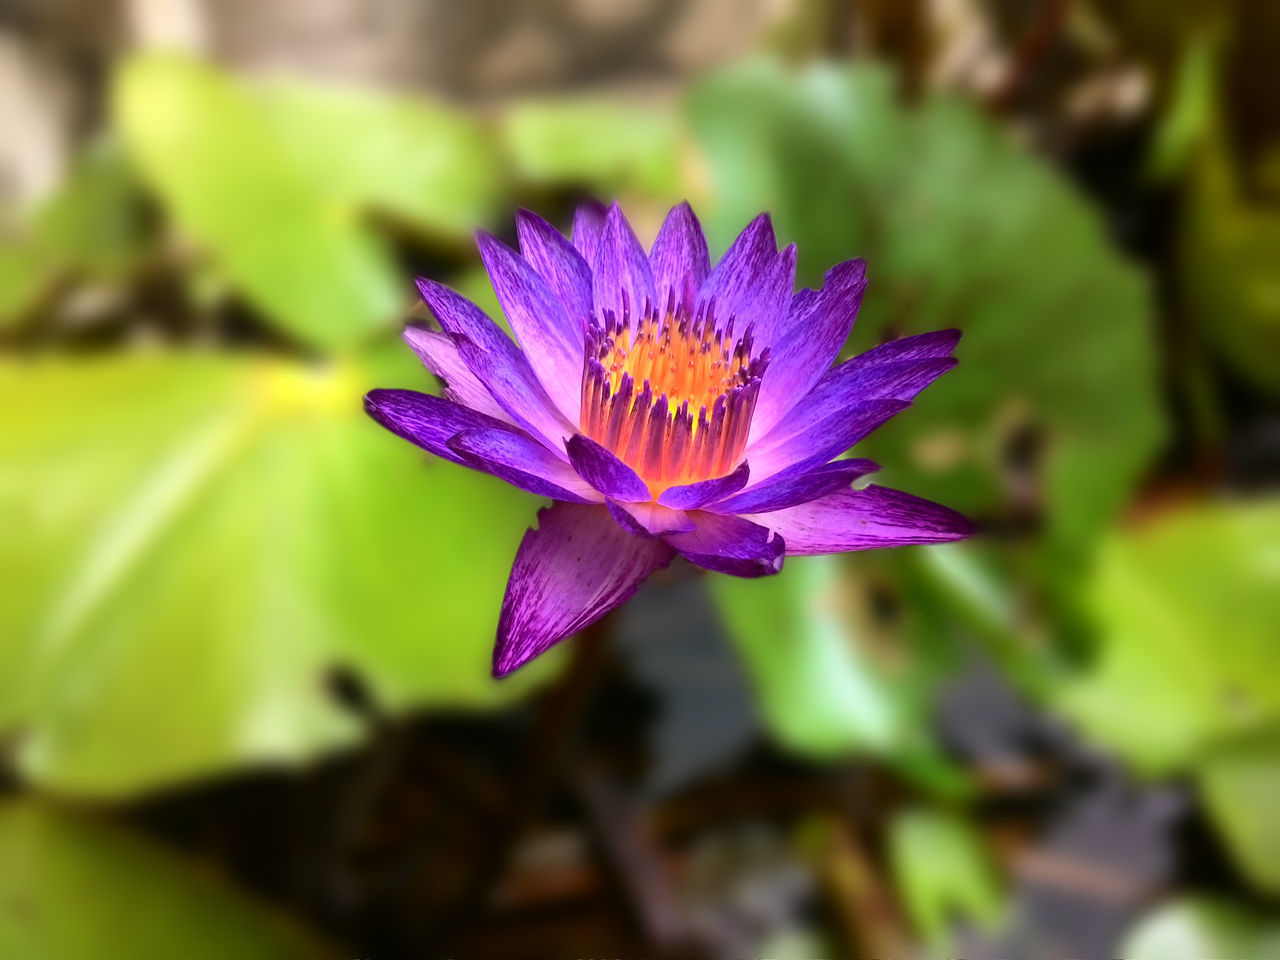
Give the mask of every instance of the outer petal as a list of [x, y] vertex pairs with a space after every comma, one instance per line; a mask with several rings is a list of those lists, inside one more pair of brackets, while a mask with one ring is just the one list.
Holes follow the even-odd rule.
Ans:
[[849, 486], [855, 479], [880, 470], [879, 464], [867, 459], [848, 459], [831, 462], [801, 475], [769, 480], [747, 491], [708, 506], [713, 512], [739, 514], [764, 513], [804, 503]]
[[775, 441], [773, 434], [748, 451], [755, 475], [762, 480], [769, 477], [779, 480], [804, 474], [828, 462], [849, 448], [900, 411], [910, 406], [910, 402], [896, 399], [878, 399], [858, 402], [842, 407], [826, 407], [830, 412], [811, 426], [795, 435]]
[[525, 357], [505, 333], [473, 303], [435, 281], [419, 277], [417, 284], [420, 293], [447, 333], [451, 335], [465, 364], [511, 418], [560, 455], [563, 439], [574, 432], [549, 399]]
[[621, 503], [609, 499], [607, 505], [610, 513], [623, 529], [636, 536], [660, 536], [668, 534], [689, 532], [695, 529], [695, 525], [686, 512], [664, 507], [653, 502]]
[[447, 446], [466, 464], [494, 475], [516, 487], [538, 495], [571, 502], [602, 502], [602, 496], [582, 480], [569, 464], [558, 458], [543, 445], [524, 434], [505, 429], [486, 429], [465, 430], [449, 440]]
[[808, 395], [784, 414], [778, 422], [752, 443], [757, 446], [776, 445], [785, 439], [810, 430], [834, 410], [860, 402], [875, 399], [892, 399], [910, 401], [935, 379], [955, 366], [957, 361], [948, 354], [959, 334], [953, 330], [886, 343], [858, 356], [827, 372]]
[[706, 279], [699, 294], [699, 303], [713, 303], [716, 317], [723, 321], [735, 317], [735, 330], [744, 333], [748, 326], [754, 326], [758, 342], [768, 345], [775, 325], [785, 313], [794, 286], [795, 264], [795, 248], [792, 244], [779, 255], [769, 214], [761, 214], [744, 229]]
[[651, 499], [648, 487], [635, 471], [598, 443], [582, 435], [575, 435], [565, 443], [570, 461], [576, 471], [587, 483], [610, 499], [625, 502], [642, 502]]
[[572, 423], [579, 416], [583, 367], [584, 329], [580, 321], [570, 319], [560, 299], [528, 262], [491, 235], [482, 231], [477, 234], [478, 246], [498, 299], [527, 358], [544, 389], [562, 414]]
[[364, 408], [372, 418], [391, 432], [446, 460], [465, 464], [464, 459], [448, 446], [449, 440], [463, 431], [491, 429], [509, 432], [513, 429], [501, 421], [443, 398], [414, 391], [399, 389], [374, 389], [364, 397]]
[[539, 512], [538, 527], [527, 532], [517, 552], [499, 619], [493, 667], [494, 676], [504, 676], [568, 636], [588, 626], [632, 596], [649, 574], [670, 562], [675, 552], [661, 540], [630, 536], [615, 523], [606, 510], [598, 506], [560, 503]]
[[607, 213], [593, 267], [593, 299], [597, 317], [603, 317], [606, 312], [612, 312], [616, 317], [630, 316], [633, 324], [642, 314], [647, 304], [656, 304], [656, 297], [653, 274], [648, 257], [616, 200]]
[[784, 539], [760, 524], [739, 517], [699, 512], [692, 516], [697, 528], [692, 532], [669, 535], [664, 539], [692, 562], [704, 568], [741, 577], [754, 578], [778, 573], [782, 568], [785, 551]]
[[579, 205], [575, 212], [572, 233], [572, 243], [588, 265], [593, 265], [596, 261], [607, 210], [602, 204], [592, 198]]
[[584, 337], [587, 323], [592, 313], [592, 292], [591, 269], [577, 250], [550, 223], [533, 213], [522, 209], [516, 213], [517, 228], [522, 254], [560, 300], [580, 340]]
[[448, 334], [417, 326], [407, 326], [402, 337], [414, 351], [429, 371], [443, 381], [445, 394], [451, 400], [507, 423], [515, 422], [498, 403], [462, 359], [456, 341]]
[[769, 342], [772, 356], [764, 376], [752, 421], [751, 438], [762, 437], [792, 407], [806, 396], [823, 376], [839, 353], [853, 326], [866, 284], [866, 263], [856, 259], [839, 264], [827, 271], [821, 292], [805, 290], [796, 295], [785, 318], [778, 324], [775, 334]]
[[650, 254], [658, 306], [665, 307], [670, 293], [674, 292], [676, 304], [685, 303], [693, 307], [698, 292], [710, 269], [708, 246], [702, 227], [689, 204], [685, 201], [671, 209], [658, 234]]
[[924, 499], [889, 488], [873, 485], [861, 490], [843, 490], [804, 504], [768, 513], [748, 514], [749, 519], [766, 525], [785, 539], [788, 553], [792, 555], [822, 554], [914, 544], [947, 542], [966, 538], [975, 532], [972, 523], [956, 511]]
[[745, 461], [736, 469], [728, 475], [688, 484], [670, 487], [663, 491], [657, 499], [658, 503], [667, 507], [684, 510], [696, 509], [708, 504], [721, 500], [743, 488], [747, 483], [749, 476], [749, 465]]

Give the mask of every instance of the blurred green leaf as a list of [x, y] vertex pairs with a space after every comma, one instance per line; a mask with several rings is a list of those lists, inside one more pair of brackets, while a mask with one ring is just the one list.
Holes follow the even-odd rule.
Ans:
[[1204, 960], [1208, 958], [1232, 958], [1236, 960], [1258, 960], [1280, 956], [1280, 919], [1256, 915], [1235, 904], [1204, 898], [1188, 898], [1163, 905], [1142, 920], [1126, 939], [1118, 954], [1131, 960]]
[[584, 99], [531, 101], [511, 107], [503, 121], [503, 141], [517, 175], [536, 183], [578, 182], [604, 194], [632, 190], [668, 198], [682, 192], [678, 122], [669, 110], [614, 100]]
[[1201, 791], [1210, 815], [1242, 869], [1253, 883], [1273, 894], [1280, 894], [1280, 819], [1276, 815], [1276, 804], [1280, 796], [1280, 733], [1271, 729], [1238, 740], [1216, 745], [1200, 762], [1196, 771]]
[[905, 725], [892, 691], [858, 647], [848, 621], [849, 610], [841, 610], [843, 586], [835, 558], [790, 558], [779, 576], [750, 581], [727, 577], [711, 577], [706, 580], [750, 673], [766, 717], [775, 736], [788, 748], [822, 757], [835, 757], [857, 750], [887, 753], [899, 742]]
[[146, 252], [147, 238], [141, 215], [137, 185], [117, 144], [103, 140], [90, 146], [76, 161], [64, 184], [37, 210], [22, 236], [0, 248], [0, 327], [19, 320], [36, 305], [54, 283], [68, 276], [102, 282], [118, 281], [136, 267]]
[[815, 285], [829, 265], [855, 255], [867, 258], [871, 282], [850, 347], [861, 350], [888, 336], [952, 327], [961, 327], [960, 368], [931, 387], [912, 410], [858, 449], [886, 465], [883, 482], [935, 498], [973, 514], [994, 512], [1006, 497], [1009, 447], [1022, 430], [1044, 436], [1043, 494], [1047, 502], [1049, 542], [1063, 560], [1080, 564], [1097, 533], [1113, 519], [1161, 439], [1163, 426], [1156, 395], [1151, 307], [1147, 284], [1111, 248], [1095, 215], [1049, 167], [1032, 157], [972, 104], [938, 95], [911, 109], [897, 105], [891, 75], [878, 68], [815, 67], [794, 75], [774, 63], [757, 63], [720, 72], [696, 87], [690, 105], [693, 126], [710, 168], [717, 201], [706, 222], [720, 250], [758, 210], [772, 210], [781, 240], [799, 242], [801, 283]]
[[920, 713], [921, 703], [906, 678], [894, 676], [869, 655], [870, 637], [860, 636], [848, 579], [841, 575], [839, 559], [832, 557], [789, 558], [781, 575], [751, 581], [730, 577], [711, 577], [706, 580], [731, 638], [744, 660], [769, 730], [783, 747], [822, 761], [860, 752], [884, 756], [924, 783], [943, 791], [956, 792], [963, 788], [956, 773], [929, 749]]
[[1276, 625], [1280, 620], [1280, 500], [1192, 508], [1137, 529], [1118, 532], [1104, 542], [1087, 592], [1101, 636], [1099, 658], [1090, 675], [1062, 691], [1060, 705], [1097, 741], [1121, 753], [1140, 770], [1159, 774], [1183, 767], [1222, 740], [1280, 722], [1280, 677], [1274, 669]]
[[1181, 266], [1178, 276], [1189, 314], [1201, 336], [1236, 371], [1273, 396], [1280, 395], [1280, 278], [1275, 267], [1280, 254], [1280, 209], [1247, 201], [1243, 196], [1222, 137], [1212, 137], [1191, 165], [1187, 187], [1188, 197], [1178, 235]]
[[265, 114], [292, 161], [311, 181], [317, 194], [386, 213], [421, 230], [468, 240], [476, 226], [490, 220], [503, 187], [494, 145], [479, 124], [463, 114], [427, 100], [347, 89], [319, 87], [297, 83], [279, 83], [262, 90]]
[[504, 582], [519, 539], [535, 515], [536, 501], [486, 477], [426, 458], [364, 417], [359, 398], [370, 386], [423, 386], [428, 378], [402, 346], [362, 363], [307, 367], [295, 363], [180, 354], [6, 365], [0, 379], [0, 521], [0, 568], [7, 586], [0, 594], [0, 729], [19, 734], [19, 765], [27, 775], [58, 790], [119, 795], [243, 763], [299, 761], [359, 735], [359, 725], [329, 691], [326, 678], [334, 667], [352, 667], [388, 711], [424, 704], [480, 707], [517, 697], [554, 664], [500, 684], [489, 678], [490, 649]]
[[1184, 171], [1194, 155], [1210, 135], [1217, 121], [1217, 90], [1216, 73], [1220, 69], [1221, 37], [1215, 34], [1193, 33], [1188, 38], [1175, 70], [1170, 94], [1153, 139], [1148, 165], [1151, 175], [1158, 180], [1169, 180]]
[[330, 948], [200, 869], [108, 822], [28, 801], [8, 801], [0, 806], [0, 956], [69, 960], [108, 954], [139, 960], [167, 960], [174, 957], [240, 958], [244, 957], [311, 958], [332, 955]]
[[384, 246], [360, 221], [347, 184], [327, 190], [296, 162], [297, 148], [259, 96], [210, 65], [173, 53], [147, 53], [126, 62], [115, 79], [114, 106], [116, 121], [129, 151], [149, 185], [160, 195], [177, 224], [207, 250], [231, 282], [270, 319], [307, 344], [324, 347], [343, 346], [396, 319], [396, 310], [407, 297], [401, 293]]
[[937, 809], [920, 807], [897, 814], [892, 823], [889, 838], [889, 858], [898, 889], [916, 929], [930, 944], [946, 944], [954, 933], [953, 922], [959, 919], [969, 920], [993, 931], [1003, 920], [1004, 898], [992, 864], [980, 837], [969, 823], [960, 816]]

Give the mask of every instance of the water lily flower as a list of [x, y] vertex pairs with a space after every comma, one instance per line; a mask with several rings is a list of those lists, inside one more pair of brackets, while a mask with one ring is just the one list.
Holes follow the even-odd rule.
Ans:
[[493, 674], [504, 676], [629, 599], [648, 576], [680, 555], [701, 568], [742, 577], [777, 574], [786, 557], [955, 540], [971, 535], [971, 523], [949, 508], [879, 485], [853, 489], [853, 481], [880, 468], [867, 459], [837, 459], [858, 441], [906, 407], [924, 387], [953, 366], [958, 331], [940, 331], [889, 342], [832, 367], [854, 323], [866, 283], [865, 262], [856, 258], [830, 268], [821, 289], [794, 292], [796, 245], [778, 251], [770, 217], [764, 213], [747, 226], [713, 269], [701, 226], [687, 202], [671, 209], [648, 255], [617, 204], [586, 204], [575, 215], [571, 242], [542, 218], [523, 210], [517, 214], [520, 253], [483, 231], [477, 235], [480, 253], [517, 343], [473, 303], [437, 282], [419, 278], [418, 289], [442, 329], [409, 326], [404, 338], [444, 386], [444, 397], [397, 389], [373, 389], [364, 400], [368, 413], [388, 430], [441, 458], [495, 475], [518, 488], [552, 499], [519, 545], [499, 616]]

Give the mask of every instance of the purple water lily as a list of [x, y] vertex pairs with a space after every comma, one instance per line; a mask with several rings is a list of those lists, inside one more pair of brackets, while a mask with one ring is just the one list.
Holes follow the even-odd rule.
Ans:
[[796, 245], [779, 252], [768, 214], [752, 220], [713, 269], [703, 231], [687, 202], [671, 209], [648, 256], [616, 203], [606, 211], [594, 203], [578, 209], [570, 242], [545, 220], [525, 210], [516, 215], [521, 254], [481, 231], [478, 248], [519, 346], [474, 304], [432, 280], [418, 279], [418, 289], [443, 329], [409, 327], [404, 338], [444, 385], [445, 398], [405, 390], [375, 389], [364, 400], [369, 415], [392, 432], [445, 459], [495, 475], [521, 489], [556, 500], [524, 536], [514, 561], [498, 624], [493, 673], [504, 676], [626, 601], [649, 575], [681, 554], [696, 566], [745, 578], [778, 573], [785, 557], [957, 540], [973, 532], [965, 517], [933, 502], [878, 485], [852, 489], [853, 481], [880, 468], [868, 459], [834, 459], [909, 404], [923, 388], [954, 365], [955, 330], [893, 340], [831, 368], [852, 327], [866, 283], [865, 262], [856, 258], [830, 268], [821, 290], [794, 291]]

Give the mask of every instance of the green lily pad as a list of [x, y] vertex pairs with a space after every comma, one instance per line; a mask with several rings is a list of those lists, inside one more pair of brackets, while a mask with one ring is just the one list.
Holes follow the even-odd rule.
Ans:
[[308, 345], [331, 348], [347, 345], [394, 321], [404, 300], [384, 245], [359, 219], [359, 211], [347, 191], [322, 189], [296, 162], [295, 149], [251, 89], [203, 62], [173, 53], [146, 53], [124, 63], [113, 90], [115, 119], [129, 153], [147, 184], [158, 194], [178, 226], [207, 252], [227, 279], [270, 320]]
[[360, 736], [360, 726], [329, 692], [327, 678], [336, 667], [355, 669], [388, 712], [426, 705], [480, 708], [511, 700], [555, 667], [541, 662], [508, 683], [489, 677], [490, 650], [505, 579], [519, 539], [535, 515], [537, 500], [481, 475], [429, 458], [368, 420], [360, 408], [361, 394], [371, 386], [424, 386], [429, 378], [398, 343], [388, 357], [310, 367], [287, 361], [187, 354], [8, 363], [0, 376], [0, 526], [0, 564], [6, 583], [0, 603], [0, 729], [16, 736], [18, 764], [26, 776], [60, 791], [107, 795], [127, 794], [248, 763], [301, 761]]
[[999, 927], [1005, 915], [1005, 899], [993, 865], [980, 837], [968, 821], [957, 815], [940, 810], [920, 807], [904, 811], [894, 818], [890, 831], [889, 855], [896, 884], [916, 930], [931, 944], [946, 944], [956, 931], [952, 925], [958, 919], [974, 922], [991, 931]]
[[967, 789], [963, 778], [939, 755], [928, 739], [918, 664], [896, 669], [875, 656], [876, 641], [853, 602], [852, 584], [836, 557], [789, 558], [779, 575], [753, 580], [714, 575], [706, 580], [729, 635], [743, 659], [768, 729], [781, 746], [819, 761], [830, 761], [858, 754], [878, 755], [927, 788], [955, 796]]
[[93, 144], [77, 159], [64, 183], [37, 209], [20, 237], [0, 247], [0, 327], [20, 320], [37, 305], [57, 281], [69, 277], [109, 283], [122, 280], [139, 264], [147, 249], [149, 238], [142, 221], [139, 188], [117, 143], [105, 140]]
[[501, 139], [517, 175], [535, 183], [587, 183], [605, 196], [613, 192], [633, 190], [669, 199], [681, 191], [680, 138], [679, 124], [669, 111], [644, 104], [602, 99], [588, 98], [573, 100], [532, 100], [512, 106], [503, 118]]
[[1209, 814], [1243, 872], [1254, 884], [1274, 895], [1280, 893], [1280, 825], [1275, 814], [1276, 799], [1280, 794], [1280, 736], [1276, 729], [1270, 729], [1216, 746], [1197, 764], [1196, 775]]
[[915, 406], [858, 448], [884, 465], [883, 481], [978, 515], [998, 512], [1007, 499], [1007, 452], [1020, 432], [1037, 432], [1045, 439], [1041, 489], [1046, 509], [1049, 545], [1065, 563], [1082, 563], [1096, 534], [1115, 517], [1164, 434], [1157, 399], [1150, 296], [1144, 279], [1112, 249], [1095, 214], [1049, 166], [1033, 157], [972, 104], [947, 96], [932, 96], [916, 107], [898, 103], [891, 74], [880, 68], [820, 66], [796, 73], [766, 61], [715, 73], [693, 90], [690, 119], [710, 170], [715, 199], [705, 221], [720, 250], [757, 211], [772, 210], [780, 242], [798, 242], [801, 284], [815, 286], [830, 265], [856, 255], [868, 260], [870, 283], [848, 351], [862, 350], [888, 337], [950, 327], [963, 329], [958, 368], [925, 391]]
[[314, 958], [338, 955], [331, 947], [192, 864], [104, 820], [27, 800], [0, 803], [0, 955], [48, 960], [77, 960], [107, 953], [136, 960], [167, 960], [174, 957], [241, 958]]
[[1060, 705], [1094, 740], [1119, 752], [1140, 770], [1162, 774], [1187, 767], [1217, 743], [1266, 728], [1280, 720], [1280, 678], [1274, 669], [1276, 625], [1280, 620], [1280, 501], [1263, 501], [1187, 509], [1135, 530], [1117, 532], [1104, 542], [1087, 593], [1100, 633], [1099, 659], [1089, 675], [1061, 691]]

